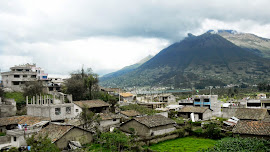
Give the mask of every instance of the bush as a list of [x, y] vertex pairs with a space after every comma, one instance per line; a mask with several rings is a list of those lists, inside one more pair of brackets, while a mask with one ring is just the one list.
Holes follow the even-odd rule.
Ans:
[[270, 146], [269, 148], [270, 142], [270, 141], [264, 140], [265, 139], [251, 138], [242, 138], [238, 137], [236, 138], [228, 137], [220, 140], [216, 143], [214, 147], [206, 151], [212, 152], [219, 151], [263, 151], [270, 151]]
[[216, 139], [220, 139], [221, 137], [221, 131], [217, 124], [212, 122], [206, 125], [206, 129], [204, 133], [207, 138]]
[[192, 133], [192, 135], [199, 137], [202, 137], [204, 133], [202, 128], [201, 128], [194, 130]]

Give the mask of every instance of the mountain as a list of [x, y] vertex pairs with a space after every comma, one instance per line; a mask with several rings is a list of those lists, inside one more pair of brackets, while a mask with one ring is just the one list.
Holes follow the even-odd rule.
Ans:
[[102, 85], [115, 87], [120, 86], [130, 87], [135, 86], [174, 86], [174, 88], [189, 88], [191, 87], [202, 88], [206, 86], [221, 86], [227, 84], [239, 84], [243, 83], [254, 84], [263, 81], [269, 80], [270, 68], [270, 60], [256, 55], [253, 53], [234, 44], [215, 32], [208, 32], [198, 36], [191, 35], [191, 34], [182, 41], [175, 43], [159, 52], [158, 54], [151, 59], [134, 70], [110, 80], [102, 83]]
[[102, 82], [106, 81], [110, 81], [110, 80], [123, 75], [134, 70], [140, 66], [144, 63], [151, 59], [154, 56], [149, 55], [148, 56], [139, 61], [139, 62], [129, 66], [127, 66], [115, 72], [110, 73], [105, 75], [100, 78], [101, 83]]
[[238, 33], [237, 31], [231, 30], [220, 30], [216, 31], [210, 30], [207, 32], [213, 33], [213, 32], [220, 35], [221, 36], [226, 39], [238, 46], [251, 52], [263, 57], [270, 58], [270, 39], [263, 38], [249, 33]]

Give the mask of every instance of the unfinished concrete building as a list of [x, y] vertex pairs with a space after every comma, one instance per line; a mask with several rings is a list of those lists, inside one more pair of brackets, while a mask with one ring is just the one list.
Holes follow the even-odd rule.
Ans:
[[47, 80], [48, 78], [48, 74], [44, 73], [44, 71], [42, 68], [38, 67], [36, 67], [36, 64], [23, 64], [25, 65], [21, 65], [15, 66], [10, 68], [11, 71], [1, 73], [2, 79], [2, 83], [4, 88], [9, 88], [13, 90], [14, 91], [22, 91], [22, 85], [26, 83], [25, 82], [41, 80]]
[[35, 96], [29, 100], [28, 101], [28, 97], [26, 97], [27, 111], [27, 115], [33, 116], [46, 117], [50, 118], [52, 122], [53, 121], [57, 121], [66, 119], [73, 118], [75, 117], [74, 110], [74, 105], [72, 101], [72, 97], [71, 95], [67, 95], [65, 98], [64, 94], [62, 97], [58, 98], [57, 99], [55, 95], [53, 97], [47, 96]]

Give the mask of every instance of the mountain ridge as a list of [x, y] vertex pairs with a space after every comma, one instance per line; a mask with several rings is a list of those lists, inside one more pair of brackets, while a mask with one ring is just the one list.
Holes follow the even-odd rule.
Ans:
[[206, 32], [204, 34], [197, 36], [190, 35], [181, 41], [173, 44], [162, 50], [150, 60], [134, 70], [118, 77], [117, 77], [110, 81], [103, 81], [101, 85], [108, 86], [114, 85], [127, 87], [136, 86], [173, 86], [176, 88], [190, 88], [194, 86], [198, 88], [213, 85], [220, 86], [233, 83], [237, 84], [242, 83], [254, 84], [262, 80], [269, 80], [267, 75], [270, 74], [269, 68], [270, 66], [270, 60], [256, 55], [249, 51], [234, 44], [218, 34]]

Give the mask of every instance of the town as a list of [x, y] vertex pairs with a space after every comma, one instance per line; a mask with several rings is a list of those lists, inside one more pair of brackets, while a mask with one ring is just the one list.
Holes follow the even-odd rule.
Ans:
[[[40, 67], [35, 64], [28, 64], [10, 66], [10, 71], [1, 73], [0, 108], [0, 147], [1, 151], [7, 150], [30, 151], [105, 151], [160, 151], [157, 149], [151, 149], [151, 145], [164, 142], [187, 138], [193, 138], [206, 139], [215, 142], [222, 141], [230, 144], [231, 139], [238, 140], [250, 139], [246, 137], [256, 137], [258, 142], [266, 142], [270, 140], [270, 97], [262, 91], [253, 97], [247, 96], [240, 99], [229, 98], [224, 100], [213, 92], [200, 94], [201, 90], [186, 96], [180, 94], [154, 90], [146, 92], [137, 90], [127, 90], [120, 88], [107, 88], [103, 87], [98, 84], [98, 76], [89, 69], [87, 70], [82, 69], [77, 72], [72, 73], [69, 78], [64, 79], [56, 77], [52, 78]], [[204, 149], [198, 149], [196, 146], [192, 148], [198, 152]], [[260, 151], [265, 151], [268, 149], [254, 149]], [[249, 144], [255, 141], [248, 141]], [[43, 149], [42, 145], [47, 148]]]

